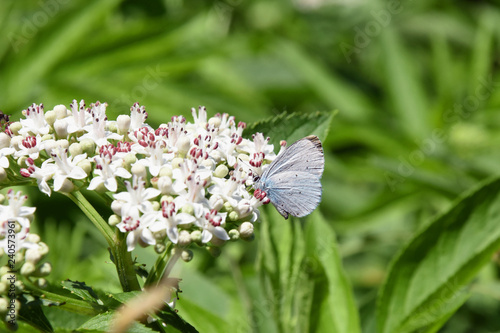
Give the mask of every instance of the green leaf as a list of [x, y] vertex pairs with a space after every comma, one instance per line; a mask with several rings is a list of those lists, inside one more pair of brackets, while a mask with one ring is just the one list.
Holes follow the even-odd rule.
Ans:
[[492, 254], [500, 248], [500, 179], [496, 178], [463, 197], [447, 212], [438, 217], [429, 224], [411, 240], [393, 262], [378, 299], [378, 333], [409, 332], [425, 329], [433, 330], [445, 317], [449, 317], [468, 297], [464, 287], [490, 259]]
[[69, 290], [73, 294], [79, 297], [84, 300], [94, 302], [100, 305], [104, 305], [103, 301], [99, 297], [93, 289], [85, 284], [85, 282], [72, 281], [68, 279], [69, 280], [62, 281], [61, 284], [63, 288]]
[[43, 302], [39, 298], [35, 298], [29, 295], [26, 295], [20, 299], [21, 303], [21, 307], [19, 311], [19, 319], [26, 322], [32, 326], [44, 332], [53, 332], [53, 328], [43, 312], [42, 308]]
[[317, 332], [353, 333], [360, 332], [360, 325], [358, 312], [354, 299], [351, 286], [346, 276], [342, 266], [341, 258], [338, 251], [335, 233], [324, 218], [319, 211], [315, 211], [307, 223], [305, 232], [306, 238], [307, 256], [306, 267], [315, 281], [314, 292], [314, 298], [312, 304], [310, 332]]
[[270, 143], [274, 144], [275, 147], [278, 147], [281, 140], [287, 140], [289, 145], [290, 144], [306, 136], [313, 134], [317, 135], [323, 141], [327, 136], [331, 121], [337, 112], [318, 112], [306, 114], [292, 113], [292, 114], [285, 112], [263, 121], [257, 122], [248, 126], [244, 132], [244, 136], [248, 137], [256, 132], [260, 132], [270, 137]]
[[[92, 331], [100, 332], [104, 332], [108, 331], [110, 327], [110, 323], [114, 320], [114, 312], [107, 312], [94, 317], [83, 324], [77, 331], [84, 332], [94, 332]], [[127, 331], [127, 333], [150, 333], [155, 331], [135, 321]]]
[[267, 214], [263, 214], [259, 237], [261, 248], [259, 252], [260, 256], [258, 265], [261, 277], [261, 282], [265, 295], [266, 312], [269, 318], [273, 314], [278, 331], [287, 332], [320, 332], [353, 333], [360, 332], [359, 320], [352, 293], [352, 289], [344, 273], [336, 245], [335, 235], [318, 210], [306, 219], [298, 219], [292, 218], [287, 222], [272, 208], [266, 210]]

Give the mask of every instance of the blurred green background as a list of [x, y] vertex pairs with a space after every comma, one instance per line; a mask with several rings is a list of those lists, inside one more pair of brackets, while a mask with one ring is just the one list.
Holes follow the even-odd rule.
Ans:
[[[500, 78], [499, 73], [500, 1], [409, 1], [325, 0], [257, 1], [240, 0], [200, 1], [164, 0], [138, 1], [127, 0], [75, 1], [60, 0], [22, 1], [1, 0], [0, 6], [0, 109], [15, 119], [32, 103], [44, 103], [47, 111], [57, 104], [69, 105], [72, 99], [107, 102], [109, 119], [128, 112], [131, 104], [137, 101], [146, 106], [150, 124], [156, 126], [181, 113], [190, 119], [190, 108], [205, 104], [210, 115], [226, 112], [247, 123], [262, 120], [284, 112], [310, 113], [319, 110], [339, 110], [325, 142], [326, 168], [323, 178], [324, 195], [321, 210], [337, 233], [344, 266], [354, 287], [364, 331], [372, 332], [376, 293], [392, 257], [419, 227], [447, 208], [458, 195], [483, 179], [498, 173], [500, 162]], [[91, 271], [73, 263], [75, 258], [92, 260], [98, 268], [108, 259], [104, 242], [88, 224], [76, 222], [84, 219], [67, 201], [56, 195], [49, 201], [42, 197], [32, 199], [38, 204], [37, 227], [51, 247], [55, 279], [79, 279], [104, 289], [118, 286], [117, 281], [108, 282], [114, 269], [111, 263], [102, 270]], [[493, 260], [471, 284], [472, 297], [440, 332], [500, 332], [500, 268]], [[232, 284], [231, 269], [200, 252], [188, 269], [202, 276], [198, 279], [188, 278], [184, 289], [194, 288], [204, 280]], [[252, 244], [231, 244], [241, 271], [250, 276], [253, 268]], [[53, 200], [59, 200], [70, 207], [53, 216]]]

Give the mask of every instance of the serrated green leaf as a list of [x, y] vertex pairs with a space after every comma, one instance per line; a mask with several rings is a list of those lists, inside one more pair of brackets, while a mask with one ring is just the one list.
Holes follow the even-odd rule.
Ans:
[[96, 293], [91, 287], [86, 285], [85, 282], [72, 281], [68, 279], [69, 280], [62, 281], [61, 284], [63, 288], [69, 290], [73, 294], [83, 299], [84, 300], [94, 302], [100, 305], [104, 305], [103, 301], [99, 297]]
[[393, 262], [378, 299], [378, 333], [414, 332], [420, 329], [430, 327], [450, 316], [452, 311], [464, 302], [467, 297], [464, 287], [490, 259], [492, 254], [500, 248], [500, 179], [496, 178], [492, 181], [482, 184], [472, 192], [465, 195], [448, 211], [435, 219], [411, 240]]
[[336, 237], [333, 230], [327, 223], [319, 211], [315, 211], [307, 223], [305, 232], [306, 236], [306, 250], [307, 256], [306, 267], [314, 280], [315, 281], [313, 306], [310, 321], [310, 332], [317, 332], [353, 333], [360, 332], [360, 325], [358, 313], [355, 303], [351, 286], [344, 272], [340, 256], [338, 252]]
[[275, 148], [278, 147], [281, 140], [286, 140], [290, 144], [306, 136], [313, 134], [317, 135], [322, 141], [326, 138], [331, 121], [336, 112], [319, 112], [304, 114], [294, 113], [290, 114], [285, 112], [275, 117], [249, 125], [244, 131], [244, 135], [248, 137], [252, 134], [258, 132], [270, 137], [270, 143], [274, 144]]

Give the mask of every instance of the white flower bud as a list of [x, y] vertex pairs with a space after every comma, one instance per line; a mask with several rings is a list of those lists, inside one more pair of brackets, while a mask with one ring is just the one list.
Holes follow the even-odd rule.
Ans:
[[26, 262], [30, 262], [35, 264], [39, 262], [42, 257], [38, 250], [38, 247], [33, 247], [35, 248], [30, 248], [26, 250], [25, 254], [25, 258]]
[[46, 134], [42, 136], [41, 139], [42, 143], [44, 141], [51, 140], [55, 140], [55, 137], [51, 134]]
[[179, 168], [180, 166], [184, 161], [184, 159], [182, 158], [177, 157], [173, 159], [171, 163], [172, 164], [172, 168]]
[[20, 146], [23, 140], [23, 137], [21, 136], [15, 136], [11, 138], [10, 145], [17, 150], [20, 150], [19, 146]]
[[14, 122], [10, 124], [9, 128], [11, 132], [15, 135], [19, 135], [19, 130], [21, 130], [23, 126], [22, 126], [20, 122]]
[[117, 123], [118, 133], [123, 135], [128, 133], [130, 126], [131, 120], [130, 116], [126, 115], [118, 115], [116, 123]]
[[158, 178], [157, 185], [162, 194], [168, 194], [172, 192], [172, 181], [170, 177], [166, 176], [163, 176]]
[[95, 155], [95, 151], [96, 147], [95, 143], [92, 139], [88, 139], [88, 138], [80, 141], [80, 144], [83, 152], [88, 154], [87, 155], [87, 156], [91, 157]]
[[[121, 218], [117, 215], [116, 214], [112, 214], [108, 219], [108, 224], [111, 226], [115, 226], [121, 222]], [[115, 202], [117, 201], [112, 201]]]
[[229, 220], [232, 221], [236, 221], [240, 219], [240, 218], [239, 214], [235, 211], [231, 211], [233, 212], [229, 212], [228, 217]]
[[115, 133], [117, 133], [118, 129], [116, 122], [107, 122], [106, 125], [107, 125], [106, 127], [108, 131]]
[[181, 254], [181, 259], [186, 262], [188, 262], [192, 260], [193, 258], [193, 252], [190, 250], [183, 250]]
[[53, 126], [54, 123], [57, 119], [57, 115], [55, 111], [51, 110], [45, 112], [44, 117], [48, 125]]
[[224, 202], [223, 198], [219, 195], [212, 195], [209, 200], [211, 208], [212, 208], [218, 211], [224, 206]]
[[166, 249], [166, 248], [165, 244], [161, 243], [156, 243], [158, 244], [155, 244], [154, 248], [155, 252], [159, 254], [163, 253]]
[[111, 204], [111, 208], [114, 213], [119, 216], [121, 216], [121, 212], [123, 204], [123, 202], [118, 200], [113, 200]]
[[40, 241], [41, 240], [39, 235], [35, 234], [30, 234], [26, 237], [26, 241], [30, 242], [31, 243], [39, 243]]
[[177, 140], [176, 145], [177, 149], [178, 148], [179, 153], [180, 153], [184, 155], [187, 153], [191, 146], [190, 140], [189, 137], [186, 136], [182, 136]]
[[[8, 302], [9, 302], [7, 298], [1, 297], [0, 298], [0, 314], [1, 312], [3, 314], [7, 312], [8, 306], [9, 305]], [[4, 294], [4, 293], [7, 289], [7, 286], [3, 283], [0, 284], [4, 285], [4, 288], [0, 288], [1, 289], [5, 289], [5, 291], [1, 290], [0, 290], [0, 294]]]
[[36, 268], [34, 264], [32, 262], [28, 261], [26, 262], [25, 262], [21, 268], [20, 273], [21, 275], [28, 276], [35, 272]]
[[190, 245], [192, 240], [191, 239], [191, 235], [188, 231], [184, 230], [181, 230], [179, 233], [177, 245], [181, 247], [186, 247]]
[[83, 154], [83, 150], [81, 144], [79, 143], [72, 143], [69, 147], [69, 149], [68, 150], [71, 156], [75, 156]]
[[39, 267], [36, 273], [37, 276], [46, 276], [50, 274], [52, 269], [51, 264], [47, 262], [45, 262]]
[[166, 177], [172, 178], [172, 169], [168, 166], [162, 166], [159, 172], [159, 177], [165, 176]]
[[69, 148], [69, 141], [66, 139], [61, 139], [56, 141], [57, 145], [62, 148], [67, 149]]
[[84, 159], [77, 163], [77, 166], [83, 169], [87, 175], [91, 175], [90, 174], [92, 170], [92, 166], [91, 162], [87, 159]]
[[131, 173], [137, 176], [137, 177], [141, 177], [144, 181], [147, 177], [147, 171], [146, 167], [142, 164], [137, 162], [133, 164], [131, 169]]
[[234, 241], [238, 240], [240, 238], [240, 234], [238, 230], [236, 229], [233, 229], [229, 230], [228, 234], [231, 240]]
[[62, 138], [67, 138], [68, 134], [68, 124], [66, 120], [67, 119], [57, 119], [54, 124], [54, 129], [56, 133], [57, 137]]
[[11, 269], [7, 266], [4, 266], [0, 267], [0, 277], [4, 276], [4, 275], [8, 274], [8, 273], [10, 270]]
[[240, 235], [242, 239], [247, 239], [245, 240], [252, 239], [253, 239], [254, 235], [254, 227], [253, 223], [249, 222], [243, 222], [238, 229], [239, 229]]
[[160, 210], [161, 206], [160, 207], [160, 202], [156, 201], [153, 201], [151, 202], [153, 210], [158, 211]]
[[48, 285], [48, 284], [47, 280], [43, 278], [40, 278], [35, 281], [35, 282], [38, 287], [38, 288], [45, 289]]
[[216, 162], [214, 163], [220, 163], [222, 159], [222, 156], [220, 152], [216, 150], [210, 153], [210, 157]]
[[74, 189], [75, 188], [73, 183], [68, 179], [66, 177], [66, 180], [65, 178], [61, 187], [58, 192], [67, 193], [71, 193]]
[[48, 255], [49, 249], [48, 245], [43, 242], [40, 242], [38, 243], [39, 247], [39, 251], [40, 255], [45, 256], [47, 253]]
[[207, 159], [202, 161], [202, 165], [208, 168], [209, 169], [214, 169], [215, 165], [215, 162], [211, 159]]
[[214, 172], [214, 176], [219, 178], [223, 178], [227, 175], [229, 171], [228, 167], [224, 164], [220, 164], [222, 165], [217, 166]]
[[123, 160], [123, 167], [127, 169], [130, 169], [133, 164], [137, 162], [137, 157], [134, 155], [136, 154], [128, 153]]
[[11, 137], [4, 132], [0, 132], [0, 148], [5, 148], [10, 146]]
[[67, 117], [68, 116], [68, 112], [66, 106], [61, 104], [54, 106], [53, 111], [55, 112], [57, 119], [62, 119]]
[[215, 128], [219, 128], [221, 123], [221, 118], [219, 117], [214, 117], [210, 118], [208, 122], [209, 124], [214, 126]]
[[193, 242], [195, 242], [201, 245], [202, 235], [201, 231], [197, 230], [193, 230], [190, 235]]
[[160, 201], [160, 202], [164, 202], [164, 201], [169, 203], [172, 202], [173, 202], [174, 198], [172, 196], [168, 195], [162, 195]]

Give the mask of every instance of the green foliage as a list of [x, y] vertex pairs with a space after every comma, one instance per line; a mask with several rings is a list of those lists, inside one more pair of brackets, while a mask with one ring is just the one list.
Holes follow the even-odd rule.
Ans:
[[[0, 1], [0, 74], [0, 110], [16, 119], [30, 103], [44, 103], [48, 108], [77, 99], [108, 101], [109, 119], [126, 112], [135, 100], [146, 106], [153, 127], [179, 113], [189, 117], [189, 108], [204, 104], [210, 114], [224, 111], [247, 123], [246, 136], [259, 129], [277, 146], [280, 140], [291, 142], [309, 134], [319, 135], [324, 144], [326, 167], [323, 177], [323, 200], [320, 211], [303, 220], [283, 221], [271, 206], [262, 216], [262, 225], [256, 225], [256, 241], [243, 249], [232, 243], [223, 249], [232, 253], [214, 260], [197, 251], [180, 286], [185, 290], [178, 302], [179, 316], [202, 332], [222, 332], [237, 327], [243, 332], [317, 331], [322, 332], [403, 332], [480, 333], [500, 330], [499, 267], [490, 257], [498, 248], [495, 206], [498, 195], [497, 181], [476, 187], [498, 172], [500, 137], [498, 51], [500, 11], [495, 1], [410, 1], [406, 2], [330, 1], [315, 9], [303, 1], [147, 1], [60, 1], [32, 2]], [[117, 293], [120, 287], [103, 238], [65, 197], [55, 195], [48, 199], [29, 192], [37, 211], [34, 225], [51, 248], [54, 285], [65, 279], [83, 281], [93, 289]], [[88, 332], [104, 329], [111, 314], [105, 312], [83, 325]], [[56, 330], [52, 314], [60, 307], [43, 308]], [[458, 195], [476, 189], [452, 205]], [[333, 110], [340, 110], [330, 125]], [[139, 323], [135, 330], [150, 330]], [[23, 322], [19, 330], [31, 331]], [[138, 263], [147, 262], [142, 252]]]

